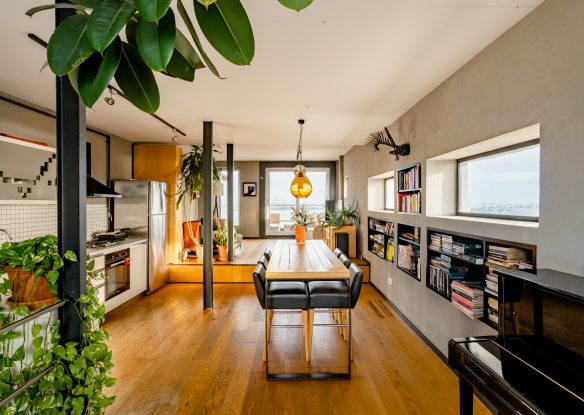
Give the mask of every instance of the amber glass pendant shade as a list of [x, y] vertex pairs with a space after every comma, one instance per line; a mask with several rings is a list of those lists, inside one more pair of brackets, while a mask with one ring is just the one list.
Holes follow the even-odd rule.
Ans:
[[299, 198], [307, 198], [312, 192], [312, 184], [306, 176], [303, 169], [297, 169], [295, 177], [292, 182], [290, 188], [291, 193], [294, 197]]

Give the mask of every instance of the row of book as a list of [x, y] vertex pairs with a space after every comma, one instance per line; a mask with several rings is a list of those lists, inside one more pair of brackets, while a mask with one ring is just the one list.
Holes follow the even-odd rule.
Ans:
[[499, 314], [498, 305], [498, 299], [493, 297], [489, 297], [487, 300], [487, 315], [489, 320], [497, 325], [498, 325]]
[[406, 245], [398, 244], [398, 265], [399, 267], [409, 271], [409, 273], [419, 279], [420, 277], [420, 271], [418, 266], [419, 256], [419, 251], [412, 245]]
[[421, 197], [419, 193], [413, 193], [409, 194], [399, 194], [398, 196], [399, 212], [406, 213], [421, 213]]
[[486, 284], [485, 288], [485, 292], [493, 296], [498, 297], [498, 277], [494, 272], [493, 268], [492, 267], [488, 267], [488, 272], [486, 276], [485, 282]]
[[482, 244], [466, 240], [461, 240], [455, 241], [452, 235], [436, 233], [430, 233], [430, 242], [429, 247], [432, 249], [441, 251], [468, 261], [475, 264], [479, 265], [483, 264], [482, 251]]
[[515, 269], [533, 269], [533, 264], [528, 259], [528, 254], [527, 250], [515, 247], [504, 247], [493, 245], [489, 245], [486, 265], [493, 267], [501, 267]]
[[381, 221], [374, 219], [370, 219], [369, 222], [369, 228], [373, 230], [387, 234], [393, 236], [395, 231], [395, 223], [390, 221]]
[[403, 170], [398, 172], [398, 192], [403, 190], [407, 190], [418, 189], [421, 187], [421, 181], [420, 176], [421, 166], [417, 165], [405, 170]]
[[468, 271], [467, 267], [455, 266], [452, 265], [452, 258], [443, 254], [439, 256], [434, 256], [430, 258], [429, 285], [447, 296], [450, 296], [450, 280], [460, 280], [464, 279]]
[[371, 236], [370, 234], [370, 239], [379, 244], [383, 244], [382, 245], [385, 243], [384, 238], [384, 236], [379, 234], [372, 234]]
[[474, 319], [483, 317], [484, 309], [484, 294], [482, 282], [462, 281], [455, 280], [451, 282], [451, 300], [452, 304], [470, 318]]

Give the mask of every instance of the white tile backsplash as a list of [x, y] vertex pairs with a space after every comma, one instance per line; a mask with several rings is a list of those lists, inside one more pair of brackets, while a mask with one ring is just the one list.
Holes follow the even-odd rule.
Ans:
[[[5, 229], [12, 235], [13, 241], [20, 241], [47, 234], [56, 234], [57, 230], [57, 208], [56, 204], [0, 204], [0, 228]], [[108, 219], [107, 206], [104, 204], [92, 204], [87, 206], [87, 239], [90, 239], [93, 232], [104, 231], [108, 229]], [[0, 243], [8, 241], [8, 237], [2, 232], [0, 232]]]

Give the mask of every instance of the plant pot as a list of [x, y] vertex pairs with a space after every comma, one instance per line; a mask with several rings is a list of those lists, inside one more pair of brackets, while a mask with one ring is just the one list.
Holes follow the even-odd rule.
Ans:
[[31, 308], [38, 308], [46, 302], [54, 302], [56, 295], [50, 291], [48, 282], [45, 277], [34, 277], [32, 271], [23, 271], [22, 268], [5, 268], [4, 270], [8, 275], [11, 287], [12, 296], [11, 301], [13, 305], [23, 304], [27, 305]]
[[307, 227], [303, 226], [296, 225], [295, 230], [295, 237], [297, 244], [301, 244], [305, 242], [307, 237], [306, 228]]
[[224, 262], [228, 261], [228, 253], [227, 246], [217, 246], [218, 254], [218, 260], [222, 262]]

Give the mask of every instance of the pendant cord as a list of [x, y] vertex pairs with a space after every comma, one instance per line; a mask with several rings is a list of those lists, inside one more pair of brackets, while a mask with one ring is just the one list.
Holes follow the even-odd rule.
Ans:
[[303, 127], [303, 123], [299, 123], [300, 125], [300, 134], [298, 147], [297, 152], [297, 161], [303, 162], [302, 161], [302, 143]]

